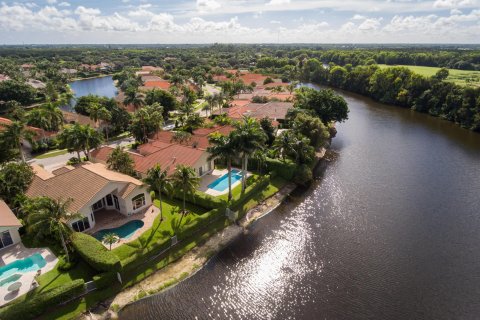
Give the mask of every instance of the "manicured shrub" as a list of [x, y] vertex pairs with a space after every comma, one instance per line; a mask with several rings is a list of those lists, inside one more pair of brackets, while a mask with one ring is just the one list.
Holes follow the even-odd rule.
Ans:
[[58, 267], [57, 265], [58, 270], [63, 271], [67, 271], [73, 268], [77, 263], [79, 258], [77, 255], [73, 254], [70, 255], [70, 259], [71, 260], [67, 261], [65, 256], [60, 256], [59, 258]]
[[117, 276], [115, 272], [106, 272], [93, 276], [93, 280], [97, 288], [97, 289], [101, 289], [106, 288], [118, 282], [118, 280]]
[[284, 162], [278, 159], [275, 159], [267, 158], [266, 163], [267, 169], [269, 172], [273, 171], [276, 175], [281, 177], [285, 179], [286, 180], [292, 180], [296, 171], [297, 166], [295, 163], [289, 162]]
[[117, 271], [121, 269], [121, 265], [119, 260], [117, 256], [111, 252], [105, 247], [95, 238], [89, 235], [84, 233], [77, 232], [72, 235], [72, 242], [75, 249], [82, 258], [93, 268], [98, 271], [103, 272], [108, 272]]
[[24, 301], [4, 307], [0, 312], [0, 319], [7, 320], [33, 319], [39, 316], [49, 309], [78, 296], [84, 292], [85, 284], [83, 279], [78, 279], [54, 288], [48, 291], [40, 293], [35, 293], [29, 298]]
[[[223, 200], [219, 198], [213, 197], [202, 192], [198, 191], [193, 194], [185, 196], [188, 203], [189, 202], [195, 205], [203, 208], [209, 210], [224, 207], [226, 206], [226, 202]], [[175, 198], [181, 200], [183, 199], [183, 195], [181, 192], [177, 192], [173, 194]]]

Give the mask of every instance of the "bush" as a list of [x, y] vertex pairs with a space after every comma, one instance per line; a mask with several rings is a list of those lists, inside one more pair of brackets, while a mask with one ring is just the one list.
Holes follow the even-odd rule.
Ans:
[[312, 170], [308, 165], [304, 164], [300, 166], [299, 166], [295, 172], [295, 175], [293, 180], [296, 184], [304, 186], [309, 186], [311, 183], [313, 179], [313, 175]]
[[21, 302], [12, 304], [12, 305], [5, 307], [0, 311], [0, 319], [5, 320], [33, 319], [41, 315], [48, 309], [56, 306], [61, 303], [76, 297], [83, 293], [85, 288], [85, 284], [83, 279], [78, 279], [54, 288], [48, 291], [36, 294], [29, 298]]
[[284, 162], [278, 159], [275, 159], [267, 158], [266, 163], [267, 169], [269, 172], [271, 171], [275, 172], [276, 175], [281, 177], [285, 179], [286, 180], [292, 180], [297, 169], [297, 165], [291, 162]]
[[[226, 202], [223, 200], [219, 198], [213, 197], [202, 192], [198, 191], [191, 195], [186, 194], [186, 200], [191, 203], [197, 206], [210, 210], [223, 207], [226, 207]], [[174, 197], [180, 200], [183, 200], [183, 194], [179, 192], [175, 192]]]
[[59, 257], [58, 267], [58, 270], [63, 271], [67, 271], [71, 269], [76, 265], [78, 261], [78, 257], [74, 254], [70, 254], [70, 261], [67, 261], [65, 256], [63, 256]]
[[105, 247], [96, 239], [90, 235], [78, 232], [75, 232], [72, 236], [72, 241], [73, 245], [78, 253], [90, 266], [96, 270], [101, 272], [106, 271], [117, 271], [121, 269], [121, 265], [119, 260], [117, 256], [111, 252]]
[[97, 288], [97, 289], [101, 289], [106, 288], [117, 282], [118, 282], [117, 276], [115, 272], [106, 272], [93, 276], [93, 280]]

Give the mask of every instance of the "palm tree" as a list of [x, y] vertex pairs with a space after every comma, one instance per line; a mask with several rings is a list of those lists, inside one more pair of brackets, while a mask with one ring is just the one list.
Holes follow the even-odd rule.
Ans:
[[156, 133], [156, 137], [158, 140], [158, 134], [162, 127], [164, 123], [163, 114], [163, 108], [159, 103], [155, 103], [150, 106], [148, 106], [148, 108], [150, 120], [155, 126]]
[[43, 128], [49, 131], [58, 131], [61, 127], [63, 123], [64, 119], [63, 114], [61, 110], [58, 106], [60, 104], [56, 103], [49, 103], [42, 105], [41, 110], [44, 116], [49, 124], [49, 128]]
[[131, 88], [125, 92], [125, 97], [123, 102], [125, 106], [132, 105], [136, 111], [141, 107], [145, 105], [145, 103], [143, 99], [143, 95], [137, 92], [135, 89]]
[[111, 251], [112, 244], [116, 243], [119, 239], [119, 237], [114, 233], [108, 233], [103, 236], [102, 241], [103, 242], [107, 244], [109, 244], [109, 250]]
[[232, 139], [232, 133], [228, 136], [224, 136], [220, 134], [214, 134], [209, 137], [209, 142], [210, 146], [207, 148], [207, 152], [210, 153], [208, 160], [220, 159], [225, 160], [227, 164], [228, 178], [228, 190], [229, 188], [228, 197], [228, 201], [232, 200], [231, 179], [231, 168], [232, 170], [231, 161], [237, 154], [235, 145], [234, 144], [234, 139]]
[[290, 94], [292, 94], [292, 93], [296, 88], [298, 84], [298, 82], [296, 81], [291, 82], [287, 87], [286, 87]]
[[103, 139], [102, 135], [89, 125], [85, 125], [87, 126], [81, 126], [81, 136], [84, 148], [84, 153], [89, 160], [91, 159], [90, 150], [99, 147], [102, 143]]
[[162, 197], [162, 193], [168, 194], [171, 190], [171, 183], [169, 177], [168, 179], [168, 174], [167, 170], [162, 170], [161, 166], [158, 164], [148, 170], [146, 178], [143, 179], [143, 182], [149, 186], [149, 191], [154, 191], [158, 196], [160, 204], [160, 220], [163, 221]]
[[236, 129], [233, 133], [233, 138], [238, 152], [242, 153], [242, 193], [246, 188], [246, 176], [248, 168], [248, 159], [255, 151], [263, 149], [265, 142], [267, 138], [260, 125], [258, 121], [253, 118], [246, 116], [243, 120], [235, 125]]
[[128, 152], [124, 151], [121, 146], [117, 146], [110, 154], [107, 159], [107, 164], [109, 169], [117, 171], [121, 173], [129, 175], [133, 175], [135, 171], [134, 168], [134, 163], [133, 159], [129, 156]]
[[109, 111], [104, 107], [98, 111], [98, 119], [102, 120], [106, 124], [105, 127], [106, 140], [108, 141], [109, 139], [109, 122], [111, 121], [112, 117], [112, 113]]
[[172, 180], [174, 188], [179, 191], [183, 193], [183, 205], [181, 215], [182, 215], [179, 224], [180, 227], [184, 215], [186, 214], [186, 195], [194, 193], [196, 189], [199, 185], [200, 178], [196, 174], [195, 170], [193, 168], [183, 165], [178, 165], [175, 170], [172, 176]]
[[280, 154], [282, 158], [283, 162], [286, 162], [286, 157], [290, 154], [295, 152], [295, 144], [297, 143], [297, 139], [294, 133], [289, 130], [281, 133], [275, 140], [272, 146], [274, 151], [278, 154]]
[[21, 156], [23, 162], [26, 162], [25, 154], [24, 154], [22, 146], [22, 140], [31, 140], [33, 134], [22, 122], [18, 121], [14, 121], [10, 124], [5, 126], [5, 130], [1, 134], [1, 140], [12, 147], [18, 149]]
[[67, 261], [70, 261], [66, 240], [68, 239], [72, 232], [71, 228], [68, 224], [69, 221], [83, 218], [84, 216], [78, 213], [69, 213], [68, 208], [72, 202], [72, 198], [64, 201], [62, 199], [58, 200], [47, 198], [42, 198], [42, 204], [39, 210], [34, 211], [29, 214], [27, 219], [28, 223], [28, 228], [34, 232], [38, 232], [40, 230], [47, 230], [52, 234], [58, 236], [66, 255]]

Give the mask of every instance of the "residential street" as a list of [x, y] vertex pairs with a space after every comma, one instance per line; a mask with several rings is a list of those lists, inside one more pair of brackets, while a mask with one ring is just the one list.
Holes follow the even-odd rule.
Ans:
[[[46, 170], [51, 171], [56, 169], [66, 164], [69, 159], [73, 157], [77, 157], [77, 155], [74, 151], [74, 153], [69, 153], [48, 158], [40, 159], [32, 159], [27, 162], [37, 164], [43, 166]], [[128, 137], [130, 138], [125, 138], [112, 142], [107, 145], [111, 146], [125, 146], [130, 144], [134, 142], [134, 137]], [[82, 155], [83, 157], [83, 152]]]

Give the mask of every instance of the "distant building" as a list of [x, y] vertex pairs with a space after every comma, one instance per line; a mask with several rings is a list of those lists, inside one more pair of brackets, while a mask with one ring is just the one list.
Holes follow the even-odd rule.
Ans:
[[42, 89], [46, 88], [46, 84], [39, 80], [33, 79], [28, 79], [28, 81], [26, 83], [36, 89]]
[[7, 81], [7, 80], [11, 80], [11, 79], [8, 75], [0, 74], [0, 82]]

